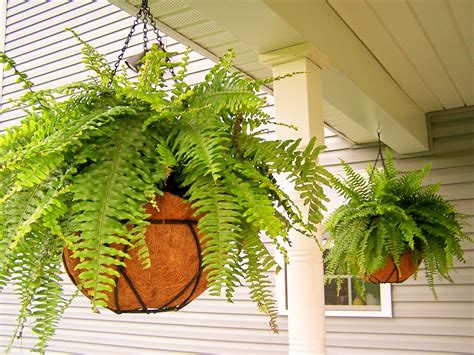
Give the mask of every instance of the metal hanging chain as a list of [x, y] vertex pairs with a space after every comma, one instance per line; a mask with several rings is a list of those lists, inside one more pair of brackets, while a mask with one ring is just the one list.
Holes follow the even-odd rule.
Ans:
[[128, 47], [136, 27], [139, 22], [142, 15], [143, 9], [141, 8], [137, 14], [137, 15], [132, 26], [131, 27], [124, 44], [123, 48], [122, 48], [117, 60], [114, 64], [114, 69], [113, 69], [109, 83], [109, 86], [111, 86], [113, 78], [116, 74], [119, 67], [120, 63], [123, 59], [125, 52]]
[[[149, 51], [148, 46], [148, 24], [150, 24], [153, 32], [154, 32], [159, 47], [162, 51], [166, 52], [165, 45], [163, 41], [163, 37], [160, 33], [156, 25], [155, 21], [148, 4], [148, 0], [142, 0], [142, 2], [133, 24], [130, 29], [129, 34], [128, 34], [123, 47], [119, 55], [117, 60], [114, 64], [114, 68], [111, 74], [111, 77], [109, 83], [110, 87], [114, 78], [118, 70], [120, 63], [123, 59], [126, 50], [127, 50], [136, 27], [141, 20], [143, 24], [143, 46], [145, 53]], [[169, 70], [173, 78], [175, 78], [174, 68], [170, 66]], [[172, 61], [167, 57], [165, 62], [169, 63]]]
[[381, 133], [380, 128], [377, 132], [378, 140], [378, 151], [372, 170], [369, 177], [369, 180], [371, 180], [374, 172], [376, 168], [378, 161], [380, 160], [381, 163], [385, 173], [386, 175], [387, 173], [385, 162], [382, 151]]
[[[151, 12], [148, 4], [148, 0], [142, 0], [141, 9], [143, 9], [144, 22], [145, 26], [144, 31], [144, 42], [145, 52], [147, 52], [147, 34], [148, 28], [145, 33], [146, 23], [149, 22], [156, 37], [156, 40], [160, 49], [166, 53], [166, 47], [163, 41], [163, 37], [160, 33], [158, 29], [154, 18]], [[174, 68], [171, 66], [169, 66], [169, 71], [173, 79], [176, 80], [175, 75]], [[166, 57], [166, 61], [168, 64], [172, 62], [169, 57]]]

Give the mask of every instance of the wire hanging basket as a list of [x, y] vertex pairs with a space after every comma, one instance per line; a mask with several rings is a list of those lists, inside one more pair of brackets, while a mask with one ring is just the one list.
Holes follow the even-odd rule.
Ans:
[[[164, 196], [156, 198], [156, 208], [150, 203], [145, 206], [146, 212], [152, 216], [146, 221], [151, 222], [147, 228], [146, 241], [150, 256], [151, 268], [144, 269], [136, 250], [123, 249], [123, 253], [128, 253], [131, 259], [121, 260], [126, 265], [116, 267], [118, 275], [115, 279], [115, 285], [112, 292], [104, 291], [108, 297], [107, 308], [116, 313], [154, 313], [180, 310], [207, 289], [206, 275], [201, 267], [202, 261], [200, 236], [197, 229], [198, 217], [193, 217], [194, 211], [182, 197], [166, 191]], [[148, 50], [148, 26], [150, 24], [160, 48], [166, 52], [165, 46], [149, 7], [147, 0], [143, 0], [141, 6], [126, 38], [125, 43], [114, 65], [109, 84], [110, 86], [128, 47], [136, 27], [141, 20], [143, 24], [143, 52], [128, 59], [126, 63], [129, 68], [135, 71], [139, 71], [139, 62]], [[72, 281], [87, 297], [92, 298], [91, 291], [81, 287], [79, 276], [81, 269], [77, 269], [80, 261], [71, 257], [73, 252], [66, 247], [63, 253], [63, 263], [67, 273]], [[171, 74], [174, 79], [174, 68], [169, 68]]]

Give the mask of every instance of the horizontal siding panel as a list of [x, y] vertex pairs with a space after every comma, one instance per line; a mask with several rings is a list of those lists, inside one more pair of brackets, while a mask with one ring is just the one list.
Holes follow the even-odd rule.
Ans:
[[[34, 42], [14, 49], [8, 50], [9, 55], [15, 58], [17, 63], [26, 65], [30, 61], [42, 57], [45, 52], [48, 53], [55, 52], [64, 48], [65, 43], [63, 41], [70, 39], [73, 35], [68, 31], [64, 31], [63, 31], [39, 40], [34, 40]], [[98, 30], [100, 29], [105, 30], [110, 26], [117, 26], [120, 28], [124, 27], [125, 28], [130, 25], [130, 19], [121, 12], [117, 12], [109, 14], [99, 14], [94, 16], [94, 13], [91, 14], [92, 19], [88, 23], [73, 27], [74, 30], [81, 36], [90, 31]], [[101, 19], [103, 25], [99, 26], [96, 22]]]
[[472, 165], [451, 168], [437, 169], [432, 169], [429, 174], [424, 181], [427, 183], [442, 183], [445, 185], [449, 184], [464, 183], [471, 183], [474, 179], [474, 164]]
[[[11, 26], [7, 27], [6, 39], [5, 40], [6, 43], [13, 43], [17, 37], [18, 38], [35, 35], [39, 32], [41, 32], [46, 28], [50, 28], [56, 25], [58, 32], [65, 29], [64, 22], [65, 15], [69, 19], [86, 15], [92, 11], [112, 6], [103, 0], [98, 2], [69, 2], [54, 11], [56, 15], [46, 14], [41, 14], [41, 18], [36, 23], [30, 22], [26, 27], [24, 23], [22, 24], [17, 24], [13, 27]], [[15, 43], [15, 46], [20, 44]]]
[[409, 335], [404, 335], [402, 339], [399, 334], [368, 334], [362, 335], [358, 334], [336, 333], [331, 333], [327, 335], [327, 345], [340, 347], [347, 346], [347, 354], [351, 354], [351, 348], [354, 343], [360, 344], [359, 346], [365, 348], [380, 349], [380, 354], [385, 354], [384, 350], [394, 350], [398, 349], [403, 350], [409, 355], [412, 350], [430, 351], [434, 353], [438, 352], [447, 351], [453, 353], [469, 353], [473, 350], [472, 345], [472, 340], [470, 337], [448, 336], [437, 336]]
[[351, 147], [351, 143], [344, 139], [336, 135], [328, 137], [325, 137], [324, 145], [328, 146], [325, 152], [329, 152], [348, 149]]
[[[224, 331], [230, 330], [239, 326], [242, 332], [232, 332], [237, 336], [241, 333], [257, 331], [265, 333], [267, 337], [274, 339], [278, 338], [278, 343], [287, 343], [286, 337], [287, 327], [283, 321], [278, 323], [281, 334], [273, 334], [263, 316], [258, 319], [249, 318], [239, 315], [230, 316], [226, 315], [215, 316], [213, 320], [208, 319], [207, 315], [212, 312], [208, 311], [201, 313], [188, 313], [184, 310], [177, 313], [173, 311], [170, 315], [158, 314], [150, 314], [152, 315], [139, 314], [135, 315], [135, 318], [130, 315], [120, 315], [110, 314], [92, 315], [90, 310], [82, 310], [82, 315], [77, 307], [73, 306], [64, 316], [59, 327], [63, 327], [63, 321], [70, 326], [75, 323], [88, 323], [92, 327], [88, 330], [102, 329], [97, 327], [107, 321], [121, 325], [126, 324], [132, 333], [137, 325], [139, 328], [142, 324], [146, 324], [150, 327], [157, 325], [181, 327], [184, 332], [188, 332], [192, 329], [205, 328], [218, 328]], [[2, 320], [2, 327], [12, 327], [15, 323], [14, 319], [18, 313], [7, 310], [0, 312]], [[128, 333], [127, 328], [123, 333]]]
[[423, 318], [378, 318], [376, 322], [370, 318], [341, 318], [330, 317], [326, 319], [326, 328], [328, 332], [367, 334], [383, 334], [387, 333], [400, 335], [400, 339], [406, 334], [413, 335], [420, 334], [418, 335], [463, 336], [469, 337], [474, 336], [474, 323], [473, 319], [466, 319], [448, 318], [443, 320], [443, 323], [428, 321]]
[[[233, 327], [209, 326], [200, 325], [194, 326], [187, 324], [165, 324], [153, 322], [134, 322], [132, 328], [125, 317], [124, 321], [104, 321], [98, 316], [88, 319], [67, 318], [67, 314], [61, 321], [60, 326], [61, 330], [71, 331], [75, 330], [93, 335], [98, 328], [109, 334], [109, 337], [119, 337], [123, 334], [138, 337], [150, 337], [157, 336], [165, 338], [188, 339], [197, 338], [203, 340], [211, 341], [217, 339], [224, 341], [234, 342], [244, 338], [250, 343], [261, 344], [269, 343], [286, 345], [286, 339], [281, 335], [275, 334], [269, 329], [244, 329], [237, 320], [233, 323]], [[12, 316], [11, 319], [5, 318], [5, 324], [15, 324], [15, 320]], [[149, 319], [153, 317], [158, 318], [160, 315], [148, 315]]]
[[[246, 353], [251, 349], [259, 349], [259, 344], [248, 342], [224, 342], [217, 339], [210, 341], [198, 339], [189, 339], [185, 342], [178, 338], [168, 338], [157, 335], [150, 337], [137, 337], [126, 334], [117, 337], [102, 330], [94, 333], [75, 331], [71, 331], [59, 329], [55, 336], [55, 340], [51, 342], [50, 348], [57, 351], [66, 352], [75, 354], [79, 353], [99, 354], [103, 351], [110, 354], [120, 353], [125, 354], [166, 351], [167, 352], [185, 352], [195, 354], [197, 350], [202, 354]], [[267, 354], [280, 354], [287, 353], [287, 346], [276, 344], [266, 344], [264, 349], [258, 353]], [[29, 341], [29, 348], [35, 342]], [[24, 345], [25, 349], [27, 344], [25, 344], [28, 339], [24, 339]], [[89, 352], [83, 351], [89, 348]]]
[[[23, 11], [17, 12], [13, 17], [10, 9], [7, 13], [6, 25], [10, 30], [15, 23], [20, 23], [32, 17], [31, 15], [31, 11], [25, 11], [26, 8], [23, 8]], [[50, 10], [56, 7], [64, 5], [64, 1], [57, 1], [53, 3], [51, 2], [30, 2], [35, 8], [35, 13], [42, 13], [46, 11]]]
[[[407, 159], [403, 159], [397, 160], [396, 165], [401, 171], [405, 171], [422, 168], [425, 164], [432, 163], [432, 169], [449, 168], [453, 167], [474, 165], [474, 159], [472, 154], [474, 151], [474, 147], [469, 139], [463, 139], [463, 142], [469, 143], [457, 151], [450, 150], [437, 155], [435, 160], [431, 155]], [[337, 172], [342, 170], [340, 166], [340, 159], [342, 159], [351, 165], [357, 170], [365, 169], [368, 163], [374, 163], [377, 153], [377, 147], [363, 147], [349, 150], [339, 151], [332, 151], [328, 150], [322, 153], [320, 159], [320, 163]]]
[[[351, 349], [335, 346], [333, 346], [328, 349], [326, 354], [329, 355], [381, 355], [379, 354], [388, 355], [408, 355], [406, 354], [415, 355], [434, 355], [432, 354], [441, 355], [453, 355], [453, 352], [440, 352], [436, 351], [436, 353], [429, 351], [415, 351], [411, 350], [408, 352], [405, 350], [384, 349], [364, 348], [360, 348], [356, 349], [352, 348]], [[372, 344], [368, 344], [369, 347]]]
[[[445, 285], [436, 285], [436, 292], [438, 296], [437, 302], [473, 302], [470, 307], [474, 307], [474, 284], [457, 285], [459, 284], [453, 285], [445, 284]], [[395, 287], [392, 292], [393, 299], [397, 302], [431, 302], [435, 300], [433, 294], [429, 288], [424, 285], [409, 285], [401, 287]], [[474, 270], [472, 267], [469, 273], [474, 274]]]
[[448, 152], [459, 151], [470, 151], [474, 149], [474, 134], [470, 133], [462, 134], [453, 137], [446, 137], [438, 138], [434, 139], [434, 152], [440, 154]]
[[443, 121], [432, 125], [431, 130], [432, 135], [434, 138], [453, 137], [457, 136], [461, 133], [474, 133], [474, 120], [459, 119], [457, 120]]
[[464, 182], [466, 183], [450, 184], [445, 184], [441, 187], [439, 191], [441, 195], [445, 196], [451, 200], [457, 200], [474, 199], [474, 182]]
[[21, 13], [31, 9], [43, 5], [39, 2], [28, 1], [22, 0], [8, 0], [7, 16], [9, 17], [13, 17]]
[[470, 216], [474, 216], [474, 205], [473, 201], [465, 200], [452, 200], [453, 204], [455, 205], [458, 212]]
[[[474, 271], [472, 262], [468, 262], [461, 264], [457, 261], [457, 268], [451, 272], [451, 277], [453, 280], [455, 285], [465, 285], [474, 284]], [[416, 279], [412, 277], [403, 283], [395, 286], [396, 287], [406, 287], [412, 285], [423, 285], [427, 287], [428, 283], [424, 275], [424, 269], [422, 264], [419, 270], [418, 275]], [[452, 285], [449, 281], [445, 280], [441, 280], [435, 279], [435, 285]], [[473, 253], [469, 250], [466, 254]]]
[[96, 22], [103, 16], [109, 16], [113, 14], [120, 13], [126, 15], [122, 12], [120, 10], [114, 9], [114, 11], [106, 12], [108, 11], [101, 11], [84, 13], [77, 17], [70, 17], [65, 21], [54, 26], [43, 28], [40, 32], [32, 33], [26, 33], [22, 36], [14, 35], [16, 36], [6, 37], [6, 45], [8, 49], [13, 51], [16, 50], [22, 51], [26, 48], [33, 46], [36, 41], [44, 41], [51, 37], [53, 37], [65, 33], [65, 28], [67, 27], [75, 29], [88, 24], [93, 23], [100, 27], [102, 25]]
[[474, 315], [474, 310], [472, 302], [438, 302], [434, 301], [428, 302], [394, 302], [393, 309], [393, 317], [402, 317], [412, 318], [414, 317], [436, 319], [454, 318], [463, 319], [472, 319]]
[[[55, 65], [56, 69], [61, 68], [63, 64], [61, 61], [70, 58], [76, 63], [80, 64], [82, 55], [80, 51], [83, 46], [73, 36], [70, 32], [63, 30], [65, 36], [61, 46], [57, 43], [51, 43], [51, 46], [45, 47], [41, 49], [39, 48], [33, 53], [29, 52], [26, 56], [24, 55], [19, 56], [17, 62], [20, 70], [27, 71], [29, 75], [33, 78], [47, 65]], [[122, 46], [117, 42], [127, 35], [129, 23], [125, 19], [116, 23], [95, 29], [85, 33], [78, 33], [79, 36], [95, 48], [101, 53], [105, 55], [120, 51]], [[133, 39], [132, 45], [136, 45], [141, 44], [139, 33]], [[112, 32], [108, 29], [114, 29], [118, 23], [120, 26], [121, 33]], [[12, 77], [13, 73], [7, 73], [6, 79]]]
[[474, 112], [472, 106], [468, 106], [470, 107], [466, 107], [454, 109], [428, 113], [427, 115], [432, 124], [444, 123], [449, 121], [453, 121], [468, 120], [474, 118]]

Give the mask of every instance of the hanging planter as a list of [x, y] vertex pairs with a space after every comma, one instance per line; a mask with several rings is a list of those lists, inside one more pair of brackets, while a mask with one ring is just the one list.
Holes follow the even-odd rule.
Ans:
[[[146, 207], [146, 212], [151, 215], [146, 221], [150, 223], [146, 231], [146, 242], [149, 251], [152, 267], [144, 269], [141, 264], [139, 256], [136, 250], [128, 253], [131, 259], [123, 260], [125, 264], [117, 267], [119, 275], [115, 279], [115, 286], [112, 292], [107, 293], [107, 308], [117, 313], [136, 313], [141, 312], [154, 313], [181, 309], [205, 291], [207, 287], [206, 276], [202, 271], [201, 265], [202, 261], [200, 239], [198, 235], [197, 224], [198, 218], [193, 215], [195, 211], [179, 196], [166, 192], [162, 197], [158, 197], [156, 201], [156, 207], [149, 203]], [[73, 252], [65, 246], [63, 254], [63, 260], [66, 271], [75, 285], [80, 284], [80, 269], [76, 269], [80, 261], [72, 258]], [[88, 290], [81, 290], [88, 298], [92, 297]], [[124, 246], [123, 251], [127, 252], [128, 247]]]
[[[346, 163], [342, 162], [346, 178], [343, 180], [333, 179], [332, 186], [347, 200], [326, 221], [325, 228], [329, 233], [326, 245], [328, 249], [325, 258], [327, 274], [332, 276], [345, 275], [355, 276], [354, 281], [358, 293], [363, 296], [365, 292], [363, 280], [375, 283], [401, 283], [416, 273], [422, 260], [424, 260], [426, 279], [435, 296], [434, 281], [435, 276], [450, 280], [449, 271], [453, 268], [454, 257], [463, 262], [462, 240], [471, 240], [462, 230], [462, 222], [465, 217], [457, 213], [454, 206], [437, 193], [440, 185], [422, 185], [423, 180], [430, 170], [429, 164], [420, 170], [403, 173], [398, 172], [388, 151], [386, 162], [383, 158], [379, 132], [379, 150], [375, 163], [367, 169], [368, 179], [356, 172]], [[382, 165], [382, 169], [375, 168], [380, 158]]]
[[373, 273], [366, 276], [364, 276], [364, 280], [373, 283], [401, 283], [405, 281], [413, 275], [417, 270], [421, 261], [421, 259], [418, 260], [418, 262], [414, 261], [413, 253], [409, 250], [406, 250], [400, 257], [399, 263], [396, 264], [392, 256], [388, 256], [385, 265]]
[[[117, 62], [110, 68], [103, 56], [73, 33], [83, 45], [84, 63], [96, 74], [87, 81], [71, 83], [62, 87], [35, 92], [26, 75], [18, 71], [14, 61], [0, 52], [0, 61], [6, 63], [6, 69], [13, 69], [28, 92], [15, 103], [27, 113], [20, 126], [11, 128], [0, 138], [0, 287], [12, 282], [21, 299], [18, 320], [12, 339], [21, 334], [23, 325], [31, 316], [33, 331], [39, 336], [36, 350], [43, 351], [54, 332], [59, 319], [70, 302], [63, 294], [60, 281], [63, 250], [66, 269], [80, 290], [90, 298], [92, 311], [98, 312], [104, 306], [116, 312], [156, 312], [180, 309], [208, 287], [210, 295], [223, 296], [231, 302], [236, 288], [244, 282], [248, 285], [251, 298], [268, 317], [271, 329], [277, 331], [277, 307], [271, 291], [268, 272], [280, 269], [260, 238], [265, 237], [284, 255], [290, 239], [289, 230], [293, 228], [312, 239], [322, 217], [320, 210], [325, 199], [322, 187], [332, 177], [323, 167], [315, 163], [322, 148], [312, 138], [301, 150], [302, 140], [270, 140], [267, 135], [277, 123], [264, 111], [266, 100], [259, 95], [260, 88], [274, 80], [256, 81], [245, 77], [232, 69], [233, 54], [229, 51], [202, 81], [190, 87], [186, 82], [189, 54], [181, 54], [179, 59], [165, 51], [147, 4], [144, 0], [136, 21], [152, 24], [158, 45], [148, 47], [145, 39], [144, 57], [128, 63], [139, 72], [137, 80], [129, 80], [124, 69], [119, 72], [120, 63], [133, 32], [132, 28]], [[296, 194], [309, 211], [308, 219], [279, 185], [276, 175], [284, 175]], [[181, 189], [182, 202], [166, 192]], [[179, 213], [176, 205], [185, 206]]]

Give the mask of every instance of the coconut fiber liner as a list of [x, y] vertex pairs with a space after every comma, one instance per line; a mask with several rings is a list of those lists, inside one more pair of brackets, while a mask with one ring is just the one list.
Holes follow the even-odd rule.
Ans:
[[400, 256], [400, 268], [398, 269], [391, 256], [387, 258], [387, 262], [385, 266], [378, 270], [374, 273], [366, 277], [366, 281], [369, 281], [373, 283], [400, 283], [406, 280], [416, 271], [421, 260], [419, 261], [418, 266], [413, 260], [413, 256], [411, 252], [407, 251]]
[[[117, 267], [120, 276], [116, 281], [114, 292], [104, 292], [108, 295], [107, 308], [117, 313], [153, 313], [180, 309], [197, 297], [207, 289], [206, 275], [201, 268], [201, 252], [200, 237], [197, 230], [197, 217], [193, 217], [194, 210], [179, 196], [166, 192], [163, 196], [157, 198], [158, 211], [150, 204], [146, 204], [146, 212], [152, 216], [148, 219], [150, 223], [146, 233], [146, 240], [149, 250], [151, 262], [151, 268], [144, 269], [135, 249], [129, 252], [131, 259], [125, 259], [126, 267]], [[63, 261], [66, 270], [75, 286], [79, 283], [79, 275], [81, 270], [74, 270], [80, 261], [76, 258], [71, 258], [72, 252], [66, 247], [63, 253]], [[89, 299], [88, 289], [82, 291]]]

